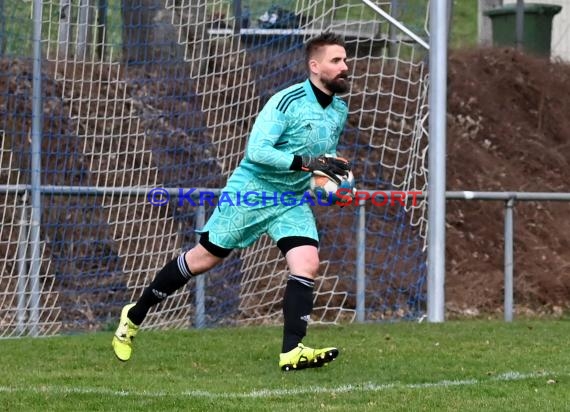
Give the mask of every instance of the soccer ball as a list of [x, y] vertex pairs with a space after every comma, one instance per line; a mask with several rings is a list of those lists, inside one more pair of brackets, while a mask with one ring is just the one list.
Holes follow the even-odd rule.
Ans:
[[338, 184], [329, 178], [329, 177], [313, 173], [310, 179], [310, 188], [313, 194], [324, 203], [329, 202], [334, 202], [346, 200], [338, 196], [339, 194], [343, 196], [350, 196], [356, 191], [355, 186], [354, 177], [352, 171], [349, 171], [348, 177], [342, 176], [338, 176], [342, 183]]

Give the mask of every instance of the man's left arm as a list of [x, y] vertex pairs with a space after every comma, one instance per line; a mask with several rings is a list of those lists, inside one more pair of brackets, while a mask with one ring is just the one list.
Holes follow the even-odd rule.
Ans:
[[339, 122], [339, 131], [335, 143], [331, 148], [326, 154], [326, 156], [328, 156], [338, 158], [345, 160], [343, 157], [338, 155], [337, 148], [338, 144], [344, 133], [344, 131], [346, 124], [348, 116], [347, 110], [345, 110]]

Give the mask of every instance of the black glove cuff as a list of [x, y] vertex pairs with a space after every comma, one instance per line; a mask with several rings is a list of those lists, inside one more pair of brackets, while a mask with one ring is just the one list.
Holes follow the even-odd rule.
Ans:
[[302, 169], [303, 161], [302, 156], [298, 155], [294, 155], [293, 161], [289, 168], [290, 170], [301, 171]]

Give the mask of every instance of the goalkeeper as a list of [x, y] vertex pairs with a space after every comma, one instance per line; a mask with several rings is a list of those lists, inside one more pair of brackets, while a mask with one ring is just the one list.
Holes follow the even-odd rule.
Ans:
[[[334, 346], [315, 349], [305, 346], [301, 343], [306, 334], [309, 317], [312, 311], [314, 280], [319, 268], [319, 240], [313, 213], [308, 204], [292, 205], [277, 204], [249, 197], [252, 206], [223, 203], [218, 206], [202, 230], [200, 239], [197, 245], [165, 265], [135, 303], [128, 304], [122, 309], [119, 326], [113, 338], [112, 345], [116, 356], [123, 361], [129, 360], [132, 352], [132, 341], [150, 308], [185, 285], [192, 277], [202, 274], [220, 263], [235, 249], [250, 246], [263, 234], [267, 234], [273, 239], [284, 256], [290, 272], [283, 297], [284, 329], [279, 365], [282, 370], [295, 370], [311, 367], [320, 367], [336, 358], [339, 352]], [[308, 72], [308, 80], [289, 87], [273, 95], [259, 114], [253, 126], [243, 159], [228, 180], [224, 191], [230, 196], [237, 196], [237, 192], [274, 193], [294, 192], [300, 196], [308, 189], [311, 172], [318, 172], [337, 180], [339, 175], [347, 176], [350, 167], [347, 161], [336, 157], [336, 148], [347, 119], [348, 111], [346, 103], [334, 94], [348, 92], [349, 86], [346, 50], [342, 39], [331, 33], [324, 33], [307, 41], [305, 48], [305, 61]]]

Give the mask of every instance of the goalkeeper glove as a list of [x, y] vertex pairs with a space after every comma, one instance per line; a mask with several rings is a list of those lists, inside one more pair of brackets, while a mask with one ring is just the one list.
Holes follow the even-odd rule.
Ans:
[[303, 156], [301, 158], [301, 165], [300, 170], [326, 176], [340, 185], [341, 180], [338, 176], [348, 177], [350, 169], [350, 165], [347, 160], [340, 158], [320, 156], [317, 157]]

